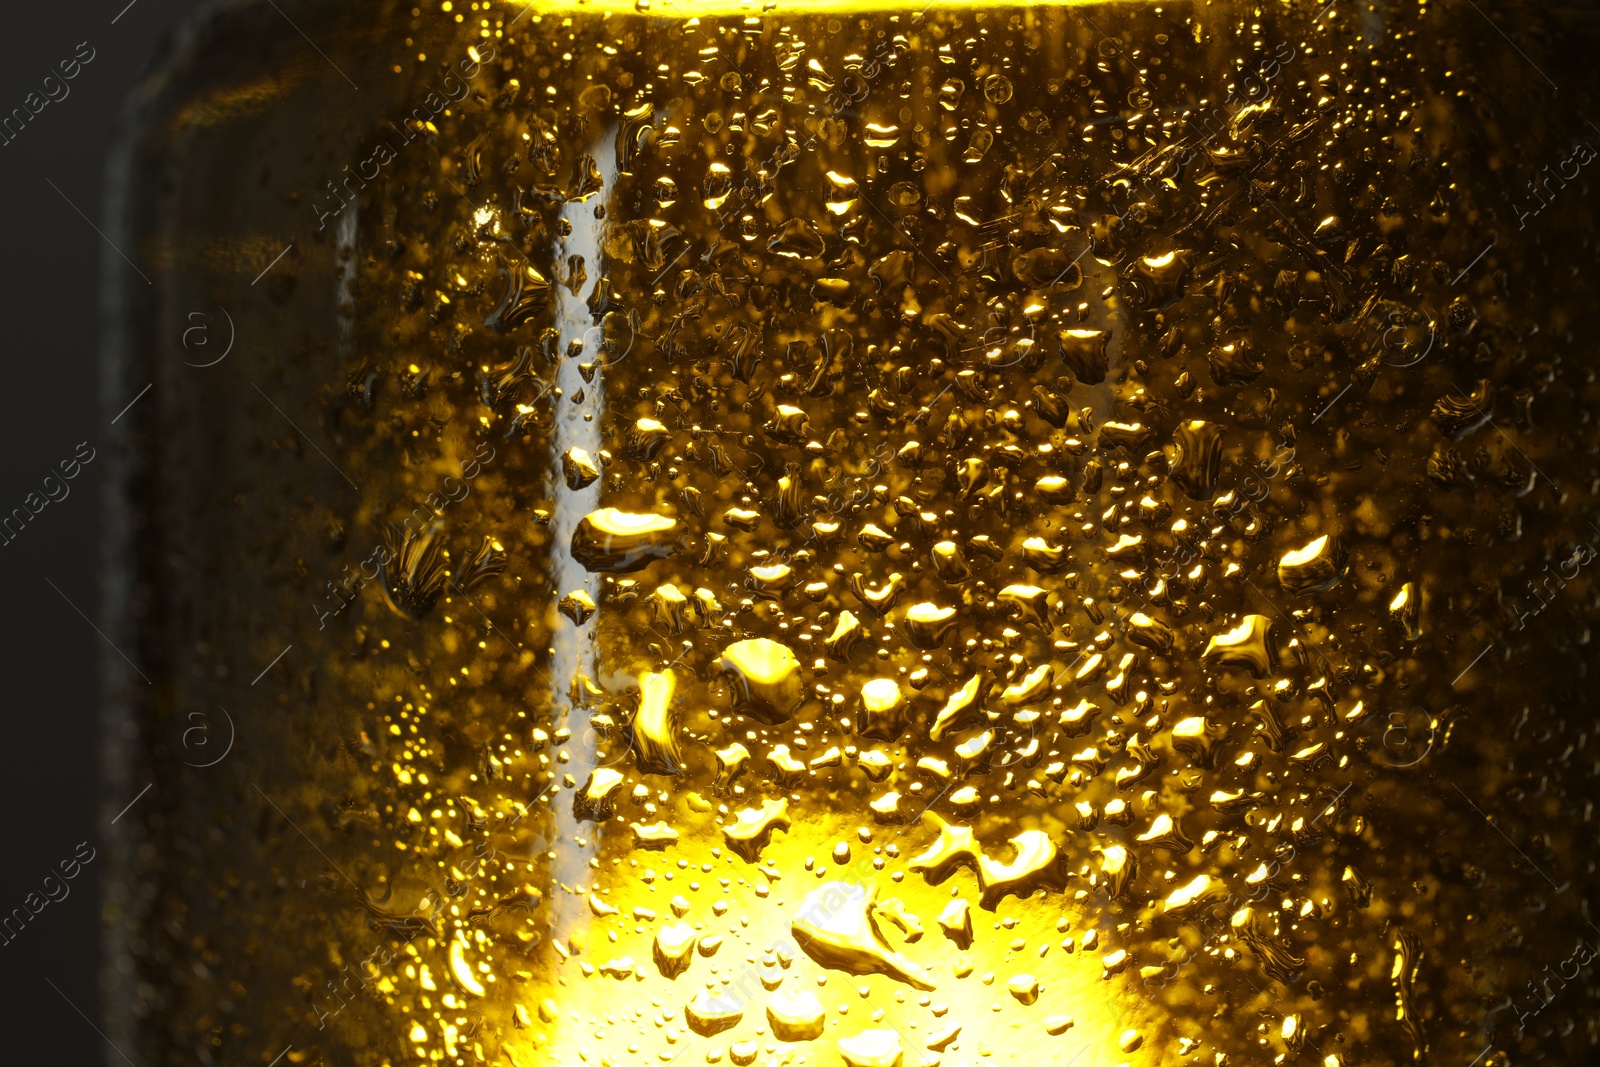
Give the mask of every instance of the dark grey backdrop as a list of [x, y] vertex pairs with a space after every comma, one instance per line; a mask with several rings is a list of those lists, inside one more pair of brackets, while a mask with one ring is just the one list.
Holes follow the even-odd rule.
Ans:
[[[173, 25], [203, 3], [197, 0], [88, 0], [7, 4], [0, 39], [0, 117], [27, 105], [29, 93], [57, 95], [0, 148], [0, 204], [4, 204], [0, 334], [0, 516], [44, 490], [44, 479], [84, 441], [103, 447], [97, 371], [100, 279], [106, 155], [125, 97]], [[91, 623], [99, 609], [97, 534], [105, 464], [99, 455], [11, 541], [0, 540], [0, 601], [4, 614], [0, 675], [4, 680], [0, 772], [0, 915], [10, 914], [84, 841], [100, 851], [57, 901], [50, 903], [9, 943], [0, 935], [0, 995], [6, 1036], [0, 1061], [79, 1065], [123, 1061], [97, 1035], [100, 890], [105, 855], [101, 840], [96, 666], [102, 641]], [[44, 80], [85, 41], [95, 57], [64, 85]]]

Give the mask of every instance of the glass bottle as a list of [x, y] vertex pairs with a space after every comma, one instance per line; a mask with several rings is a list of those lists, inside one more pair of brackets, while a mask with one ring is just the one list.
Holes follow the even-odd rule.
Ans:
[[1126, 1063], [1581, 1063], [1594, 1053], [1594, 730], [1589, 668], [1595, 485], [1593, 7], [1499, 3], [696, 4], [316, 3], [227, 4], [185, 30], [142, 91], [117, 169], [107, 409], [122, 408], [108, 568], [107, 818], [116, 872], [108, 898], [107, 1038], [136, 1063], [557, 1065]]

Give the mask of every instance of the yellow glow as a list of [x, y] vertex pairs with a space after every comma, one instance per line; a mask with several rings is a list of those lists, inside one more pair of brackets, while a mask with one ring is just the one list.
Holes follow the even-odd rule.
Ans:
[[451, 941], [449, 951], [449, 963], [452, 975], [459, 987], [464, 991], [478, 998], [486, 995], [486, 990], [473, 974], [470, 965], [465, 958], [465, 945], [461, 939], [458, 937]]
[[[1000, 5], [982, 0], [941, 0], [933, 5], [907, 0], [751, 0], [535, 0], [531, 3], [508, 0], [501, 9], [518, 14], [529, 8], [536, 14], [547, 13], [568, 15], [577, 13], [620, 14], [690, 19], [704, 16], [743, 15], [748, 17], [781, 16], [813, 12], [923, 11], [929, 9], [995, 8]], [[1080, 6], [1105, 0], [1029, 0], [1028, 6]]]
[[1282, 557], [1281, 566], [1292, 567], [1303, 565], [1317, 559], [1325, 548], [1328, 542], [1328, 535], [1322, 535], [1312, 541], [1302, 548], [1288, 552]]
[[890, 709], [901, 701], [901, 691], [899, 685], [891, 679], [877, 678], [868, 681], [862, 687], [863, 702], [869, 711], [881, 711]]

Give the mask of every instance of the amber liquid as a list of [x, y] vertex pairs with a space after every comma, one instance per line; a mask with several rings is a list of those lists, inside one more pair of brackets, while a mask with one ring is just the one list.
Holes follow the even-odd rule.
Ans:
[[[1586, 966], [1531, 1015], [1526, 984], [1570, 959], [1589, 919], [1593, 729], [1580, 679], [1593, 598], [1574, 546], [1589, 539], [1592, 274], [1593, 216], [1586, 175], [1542, 188], [1553, 214], [1535, 218], [1510, 156], [1562, 160], [1588, 132], [1491, 33], [1470, 10], [1158, 5], [635, 13], [458, 6], [414, 15], [389, 125], [369, 131], [351, 168], [304, 194], [324, 251], [350, 267], [323, 395], [353, 491], [328, 504], [336, 549], [309, 555], [312, 606], [282, 630], [321, 665], [274, 757], [243, 757], [237, 811], [270, 831], [288, 887], [185, 925], [250, 992], [226, 1011], [182, 969], [164, 979], [169, 1013], [240, 1063], [286, 1044], [311, 1063], [667, 1064], [1341, 1063], [1581, 1061], [1597, 1026]], [[270, 846], [235, 839], [196, 875], [217, 897]], [[436, 113], [415, 111], [442, 55], [466, 90]], [[1496, 70], [1528, 92], [1491, 107], [1469, 81]], [[1545, 71], [1580, 92], [1577, 69], [1541, 52]], [[1522, 585], [1559, 572], [1532, 618]]]

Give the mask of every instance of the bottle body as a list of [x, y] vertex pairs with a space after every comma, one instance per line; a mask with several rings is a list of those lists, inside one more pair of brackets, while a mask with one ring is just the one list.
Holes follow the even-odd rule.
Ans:
[[[1581, 93], [1582, 29], [1533, 64], [1453, 23], [1469, 12], [1110, 5], [916, 8], [303, 10], [256, 64], [228, 61], [278, 16], [251, 8], [218, 21], [157, 94], [129, 162], [128, 225], [138, 261], [157, 263], [152, 304], [127, 298], [118, 368], [157, 387], [129, 417], [113, 619], [144, 674], [113, 689], [113, 783], [152, 794], [119, 825], [110, 979], [118, 1035], [153, 1060], [360, 1063], [920, 1062], [1076, 1056], [1385, 1063], [1534, 1050], [1579, 1062], [1594, 1022], [1584, 971], [1592, 773], [1584, 767], [1592, 464], [1586, 260], [1594, 240], [1585, 125], [1540, 78]], [[1461, 71], [1492, 71], [1526, 91], [1491, 112]]]

